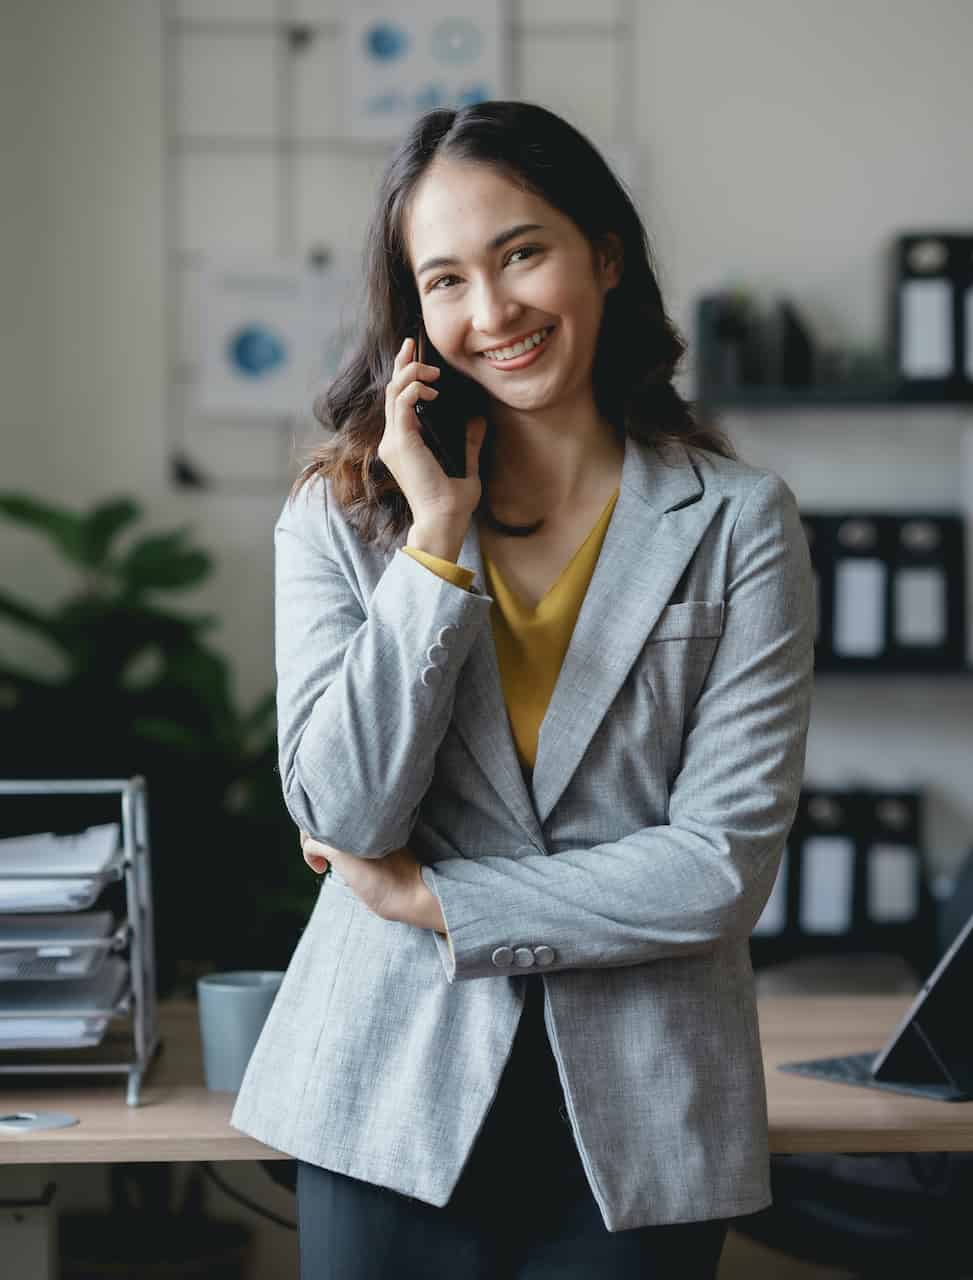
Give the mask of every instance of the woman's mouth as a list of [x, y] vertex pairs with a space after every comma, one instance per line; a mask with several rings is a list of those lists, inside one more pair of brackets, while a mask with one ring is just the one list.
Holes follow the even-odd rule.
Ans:
[[532, 363], [542, 355], [549, 344], [549, 337], [556, 326], [552, 325], [538, 329], [524, 339], [508, 347], [503, 347], [479, 353], [479, 356], [496, 369], [505, 370], [521, 369]]

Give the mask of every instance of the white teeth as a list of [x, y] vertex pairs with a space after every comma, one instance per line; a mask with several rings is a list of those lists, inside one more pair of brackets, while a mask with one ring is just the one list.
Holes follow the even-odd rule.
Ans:
[[496, 361], [514, 358], [523, 354], [537, 346], [547, 337], [547, 330], [540, 330], [510, 347], [484, 352], [483, 357]]

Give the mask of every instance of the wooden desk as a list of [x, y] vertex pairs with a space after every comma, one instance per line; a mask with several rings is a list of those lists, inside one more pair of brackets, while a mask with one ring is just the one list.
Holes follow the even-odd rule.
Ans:
[[[764, 997], [758, 1002], [767, 1082], [771, 1151], [778, 1153], [973, 1150], [973, 1102], [947, 1103], [815, 1080], [777, 1071], [777, 1063], [880, 1048], [911, 1002], [908, 996], [831, 996]], [[160, 1020], [164, 1047], [146, 1076], [139, 1108], [127, 1108], [119, 1079], [64, 1085], [44, 1077], [0, 1079], [0, 1104], [5, 1112], [59, 1110], [79, 1116], [80, 1123], [72, 1128], [27, 1134], [0, 1134], [0, 1164], [106, 1163], [140, 1161], [250, 1160], [288, 1157], [230, 1128], [228, 1121], [235, 1095], [208, 1092], [203, 1084], [196, 1004], [188, 999], [161, 1003]]]

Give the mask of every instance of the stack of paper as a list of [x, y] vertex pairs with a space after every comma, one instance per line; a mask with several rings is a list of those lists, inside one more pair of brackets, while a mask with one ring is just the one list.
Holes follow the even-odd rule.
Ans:
[[[41, 1047], [79, 1047], [97, 1044], [103, 1036], [112, 1010], [121, 996], [128, 976], [128, 966], [120, 957], [111, 956], [92, 978], [60, 982], [31, 981], [6, 984], [0, 993], [0, 1049], [25, 1049]], [[32, 1012], [37, 1016], [22, 1016]]]
[[[118, 822], [91, 827], [77, 834], [59, 835], [50, 832], [0, 839], [0, 912], [35, 912], [49, 910], [77, 910], [90, 905], [101, 889], [101, 876], [119, 848], [120, 828]], [[32, 873], [64, 872], [68, 876], [63, 879], [36, 879]]]
[[50, 980], [91, 976], [108, 954], [103, 942], [113, 930], [114, 918], [110, 911], [62, 914], [21, 914], [14, 917], [0, 917], [0, 980]]

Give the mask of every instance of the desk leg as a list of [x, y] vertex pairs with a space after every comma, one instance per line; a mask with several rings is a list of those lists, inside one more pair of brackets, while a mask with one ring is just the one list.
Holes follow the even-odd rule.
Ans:
[[57, 1280], [59, 1270], [54, 1199], [55, 1185], [51, 1167], [34, 1165], [7, 1165], [0, 1168], [0, 1256], [6, 1259], [3, 1273], [32, 1280]]

